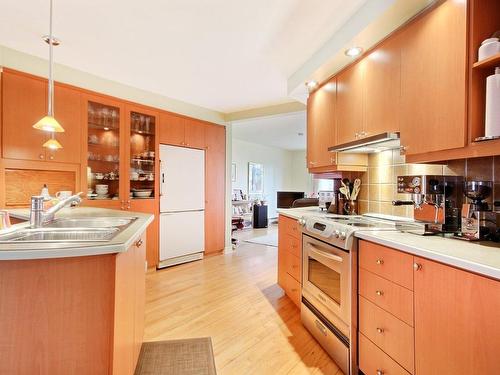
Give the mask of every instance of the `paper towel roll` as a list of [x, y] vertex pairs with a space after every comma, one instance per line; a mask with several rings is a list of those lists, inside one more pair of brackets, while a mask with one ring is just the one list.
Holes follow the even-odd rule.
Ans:
[[500, 68], [496, 67], [495, 74], [487, 77], [486, 86], [486, 100], [485, 123], [485, 136], [488, 137], [500, 136]]

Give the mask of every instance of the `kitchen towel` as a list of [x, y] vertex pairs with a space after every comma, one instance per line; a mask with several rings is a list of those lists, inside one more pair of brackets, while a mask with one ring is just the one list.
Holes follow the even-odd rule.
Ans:
[[485, 136], [488, 137], [500, 136], [500, 67], [497, 67], [494, 74], [487, 77], [486, 88], [486, 100], [485, 123]]

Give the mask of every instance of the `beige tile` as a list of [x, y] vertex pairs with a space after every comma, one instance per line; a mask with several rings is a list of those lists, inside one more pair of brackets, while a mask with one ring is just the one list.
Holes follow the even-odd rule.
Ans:
[[369, 212], [368, 210], [369, 208], [369, 202], [366, 200], [359, 200], [358, 203], [359, 214], [363, 214]]
[[392, 202], [393, 198], [394, 198], [395, 184], [383, 184], [379, 185], [380, 192], [379, 199], [381, 201], [388, 202]]
[[385, 167], [380, 167], [378, 172], [379, 174], [379, 183], [394, 183], [396, 182], [393, 175], [393, 168], [392, 166], [390, 166]]
[[393, 149], [392, 152], [393, 164], [395, 165], [400, 164], [404, 164], [405, 162], [405, 156], [400, 154], [400, 153], [399, 149]]
[[380, 201], [380, 184], [370, 184], [369, 187], [369, 200], [372, 201]]
[[369, 172], [367, 171], [368, 172], [363, 172], [359, 177], [361, 180], [362, 185], [368, 184], [369, 182]]
[[374, 184], [379, 182], [379, 172], [378, 174], [379, 168], [377, 167], [373, 167], [368, 168], [368, 180], [369, 184]]
[[447, 176], [466, 176], [466, 160], [464, 159], [459, 159], [455, 160], [452, 160], [448, 162], [448, 164], [443, 166], [443, 174]]
[[381, 208], [380, 207], [380, 202], [376, 201], [371, 201], [369, 202], [368, 211], [371, 213], [380, 213]]
[[393, 207], [391, 203], [387, 202], [381, 202], [380, 205], [380, 210], [379, 212], [383, 214], [391, 215], [393, 211]]
[[408, 175], [442, 175], [443, 171], [443, 166], [438, 164], [408, 164]]
[[467, 159], [466, 167], [467, 175], [467, 180], [471, 181], [472, 180], [493, 181], [493, 168], [494, 170], [493, 161], [493, 157], [483, 157], [481, 158], [477, 158]]
[[405, 206], [393, 206], [392, 211], [392, 215], [398, 216], [407, 217], [407, 207]]
[[403, 176], [408, 175], [408, 165], [404, 164], [400, 164], [402, 165], [397, 165], [393, 167], [394, 178], [397, 178], [397, 176]]
[[361, 185], [360, 191], [358, 195], [358, 199], [361, 200], [368, 200], [369, 198], [369, 193], [370, 185], [367, 183]]
[[381, 151], [383, 152], [369, 154], [368, 161], [369, 159], [369, 166], [374, 167], [392, 165], [393, 163], [393, 158], [391, 149], [386, 151]]

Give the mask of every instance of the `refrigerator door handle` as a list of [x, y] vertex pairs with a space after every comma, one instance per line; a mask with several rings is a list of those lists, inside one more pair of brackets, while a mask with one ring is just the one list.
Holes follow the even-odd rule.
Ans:
[[161, 176], [160, 185], [160, 190], [159, 195], [161, 196], [165, 195], [163, 193], [164, 175], [162, 165], [162, 161], [160, 160], [159, 159], [160, 167], [160, 172]]

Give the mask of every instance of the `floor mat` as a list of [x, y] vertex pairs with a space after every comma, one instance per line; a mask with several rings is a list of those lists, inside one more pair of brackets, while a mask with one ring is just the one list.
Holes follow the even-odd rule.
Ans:
[[245, 242], [260, 244], [268, 246], [278, 247], [278, 231], [274, 231], [268, 235], [256, 237], [249, 239], [245, 240]]

